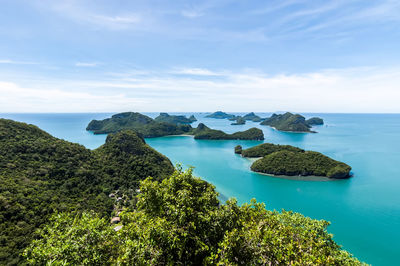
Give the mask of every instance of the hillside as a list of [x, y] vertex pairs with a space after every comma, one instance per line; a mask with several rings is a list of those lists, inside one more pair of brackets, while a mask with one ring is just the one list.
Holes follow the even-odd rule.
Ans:
[[162, 178], [172, 173], [174, 169], [169, 159], [159, 153], [147, 145], [142, 138], [132, 131], [123, 132], [113, 135], [109, 135], [105, 144], [97, 150], [92, 151], [81, 145], [58, 139], [41, 130], [35, 126], [0, 118], [0, 264], [20, 264], [20, 253], [33, 238], [35, 229], [47, 222], [51, 214], [55, 211], [68, 211], [92, 210], [107, 218], [113, 209], [113, 201], [107, 196], [116, 189], [123, 191], [137, 187], [139, 181], [149, 176]]
[[293, 146], [287, 145], [280, 145], [268, 143], [265, 143], [258, 145], [241, 151], [241, 155], [244, 157], [252, 157], [254, 158], [259, 157], [263, 157], [277, 151], [288, 151], [301, 152], [305, 151], [301, 149]]
[[257, 115], [253, 112], [252, 112], [250, 113], [249, 113], [243, 116], [244, 121], [245, 120], [249, 120], [255, 122], [261, 122], [263, 119]]
[[254, 200], [249, 204], [237, 205], [236, 199], [230, 199], [224, 204], [220, 203], [214, 186], [192, 175], [191, 169], [185, 172], [177, 171], [170, 177], [160, 182], [147, 179], [141, 183], [135, 210], [122, 213], [122, 228], [116, 232], [111, 227], [108, 220], [92, 213], [74, 214], [64, 213], [53, 216], [52, 221], [41, 232], [41, 238], [31, 244], [24, 253], [30, 264], [37, 265], [44, 265], [50, 261], [56, 265], [80, 265], [84, 262], [89, 265], [363, 265], [333, 241], [333, 236], [326, 231], [329, 222], [322, 220], [313, 220], [298, 213], [284, 211], [280, 213], [266, 210], [265, 205]]

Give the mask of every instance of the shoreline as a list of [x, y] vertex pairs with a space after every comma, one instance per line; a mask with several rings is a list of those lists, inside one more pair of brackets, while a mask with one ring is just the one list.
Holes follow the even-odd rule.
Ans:
[[266, 173], [258, 172], [250, 170], [252, 172], [258, 174], [275, 178], [285, 179], [289, 180], [302, 181], [316, 181], [320, 182], [321, 181], [326, 182], [340, 180], [340, 179], [331, 178], [322, 176], [303, 176], [297, 175], [293, 176], [281, 175], [268, 174]]
[[275, 130], [280, 132], [293, 133], [303, 133], [301, 134], [306, 133], [319, 133], [315, 131], [293, 131], [279, 130], [274, 127], [270, 126], [269, 127], [274, 129]]

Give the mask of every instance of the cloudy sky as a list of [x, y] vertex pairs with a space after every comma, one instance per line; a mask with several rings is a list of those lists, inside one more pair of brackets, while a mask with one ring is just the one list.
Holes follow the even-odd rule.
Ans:
[[396, 0], [158, 0], [92, 0], [0, 0], [0, 112], [53, 112], [188, 111], [269, 111], [286, 110], [299, 112], [400, 112], [400, 1]]

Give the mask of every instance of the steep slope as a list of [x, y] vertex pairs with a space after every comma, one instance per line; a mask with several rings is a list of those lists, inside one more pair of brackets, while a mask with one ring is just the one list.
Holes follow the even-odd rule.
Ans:
[[19, 264], [21, 251], [33, 239], [35, 229], [42, 225], [54, 211], [69, 211], [92, 210], [103, 215], [109, 215], [114, 204], [108, 196], [113, 190], [118, 189], [122, 190], [137, 187], [139, 181], [149, 176], [162, 178], [173, 172], [173, 166], [167, 158], [145, 144], [144, 140], [133, 132], [122, 132], [108, 137], [106, 144], [97, 150], [92, 151], [81, 145], [58, 139], [41, 130], [35, 126], [0, 118], [0, 264]]

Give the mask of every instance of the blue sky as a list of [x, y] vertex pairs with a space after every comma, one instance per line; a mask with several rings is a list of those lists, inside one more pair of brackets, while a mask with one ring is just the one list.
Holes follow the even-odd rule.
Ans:
[[288, 110], [296, 112], [400, 112], [400, 1], [386, 0], [335, 0], [279, 0], [247, 0], [147, 1], [23, 0], [0, 0], [0, 112], [45, 112], [194, 111], [265, 111]]

